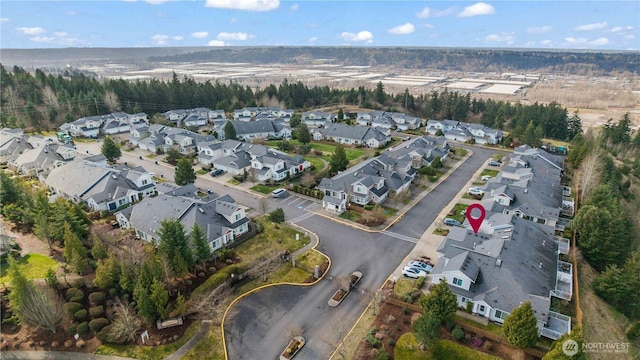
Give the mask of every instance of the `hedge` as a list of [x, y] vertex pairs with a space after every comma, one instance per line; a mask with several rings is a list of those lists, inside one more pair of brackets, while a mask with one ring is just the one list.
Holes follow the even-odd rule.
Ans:
[[74, 313], [74, 319], [78, 321], [81, 321], [86, 319], [87, 315], [87, 310], [83, 309], [81, 309]]
[[231, 274], [240, 274], [245, 271], [244, 267], [237, 265], [230, 265], [221, 269], [212, 275], [203, 283], [194, 290], [191, 296], [193, 298], [199, 294], [206, 293], [210, 292], [222, 284], [225, 280], [229, 279]]
[[89, 314], [91, 318], [95, 318], [101, 316], [104, 312], [104, 308], [101, 304], [100, 306], [94, 306], [89, 308]]
[[66, 312], [70, 315], [74, 315], [77, 311], [83, 308], [83, 305], [77, 302], [69, 302], [64, 304], [64, 308]]
[[81, 302], [84, 298], [84, 294], [80, 289], [74, 288], [69, 288], [66, 292], [66, 297], [68, 301], [73, 302]]
[[79, 324], [78, 323], [77, 330], [77, 334], [81, 335], [86, 334], [89, 330], [89, 326], [87, 322], [86, 321]]
[[98, 332], [110, 323], [108, 319], [104, 318], [96, 318], [98, 319], [91, 320], [89, 323], [89, 327], [92, 331], [97, 332]]
[[459, 341], [463, 339], [464, 337], [464, 332], [461, 327], [457, 326], [453, 329], [452, 334], [453, 338]]

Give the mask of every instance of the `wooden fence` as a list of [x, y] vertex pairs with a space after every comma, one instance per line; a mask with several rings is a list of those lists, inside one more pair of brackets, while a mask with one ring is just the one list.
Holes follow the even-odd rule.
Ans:
[[[505, 338], [500, 335], [461, 321], [462, 320], [454, 319], [455, 323], [461, 327], [466, 332], [473, 333], [477, 335], [497, 342], [514, 349], [518, 349], [509, 344]], [[422, 307], [414, 304], [407, 303], [389, 296], [385, 302], [403, 308], [407, 308], [416, 312], [423, 313]], [[541, 359], [546, 353], [546, 351], [533, 348], [524, 348], [523, 351], [528, 354]]]

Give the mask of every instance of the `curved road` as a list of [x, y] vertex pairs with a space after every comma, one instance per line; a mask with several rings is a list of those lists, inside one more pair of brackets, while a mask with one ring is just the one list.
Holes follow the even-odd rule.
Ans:
[[[290, 339], [293, 332], [301, 330], [308, 342], [298, 355], [301, 359], [324, 359], [328, 358], [371, 300], [370, 295], [363, 295], [362, 290], [369, 294], [377, 290], [416, 244], [379, 233], [367, 233], [315, 215], [296, 223], [315, 233], [320, 237], [319, 250], [331, 257], [333, 265], [326, 277], [317, 284], [311, 287], [284, 285], [267, 288], [252, 294], [238, 302], [231, 311], [234, 315], [226, 319], [225, 328], [229, 359], [277, 358]], [[444, 206], [449, 203], [474, 174], [496, 150], [474, 147], [472, 156], [433, 191], [427, 195], [405, 214], [403, 218], [390, 227], [388, 231], [418, 240], [436, 218]], [[364, 275], [360, 285], [336, 308], [327, 307], [327, 301], [340, 284], [335, 277], [348, 276], [353, 270], [361, 270]]]

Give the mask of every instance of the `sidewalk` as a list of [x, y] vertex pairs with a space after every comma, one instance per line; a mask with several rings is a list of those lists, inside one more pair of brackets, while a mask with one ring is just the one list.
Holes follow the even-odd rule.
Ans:
[[91, 354], [86, 353], [72, 352], [42, 351], [4, 351], [0, 353], [0, 359], [5, 360], [46, 360], [54, 359], [59, 360], [127, 360], [127, 358], [115, 356]]

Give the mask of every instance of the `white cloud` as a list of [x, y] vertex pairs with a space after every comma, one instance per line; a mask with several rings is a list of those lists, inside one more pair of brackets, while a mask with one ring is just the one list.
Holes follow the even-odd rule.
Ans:
[[293, 11], [297, 11], [299, 9], [299, 5], [298, 4], [294, 4], [290, 6], [290, 9]]
[[601, 46], [609, 44], [609, 42], [608, 38], [604, 37], [600, 37], [589, 42], [589, 45], [597, 46]]
[[152, 42], [156, 45], [166, 45], [169, 38], [169, 36], [167, 35], [160, 34], [156, 34], [151, 37]]
[[183, 36], [177, 35], [178, 36], [173, 36], [172, 39], [178, 41], [179, 41], [183, 40]]
[[30, 38], [31, 41], [43, 43], [52, 43], [55, 39], [55, 37], [51, 36], [52, 37], [42, 36], [38, 36], [36, 37]]
[[238, 19], [234, 17], [235, 18], [232, 18], [230, 19], [230, 23], [233, 24], [237, 23], [239, 21]]
[[624, 38], [628, 40], [631, 40], [635, 38], [635, 35], [629, 34], [627, 35], [625, 35]]
[[473, 5], [465, 7], [463, 11], [458, 14], [458, 17], [471, 17], [475, 16], [484, 15], [494, 14], [495, 10], [493, 6], [489, 4], [483, 2], [479, 2]]
[[16, 29], [26, 35], [37, 35], [42, 34], [46, 32], [43, 28], [39, 27], [21, 27]]
[[55, 44], [59, 45], [72, 46], [81, 44], [85, 43], [82, 40], [76, 37], [69, 36], [66, 32], [56, 32], [51, 36], [37, 36], [30, 38], [31, 41], [41, 43]]
[[587, 40], [588, 39], [580, 37], [580, 38], [569, 37], [564, 38], [566, 45], [576, 46], [574, 45], [583, 45], [587, 43]]
[[195, 32], [191, 34], [192, 37], [197, 38], [205, 38], [209, 36], [209, 33], [205, 31], [200, 31], [202, 32]]
[[146, 2], [153, 5], [158, 5], [166, 2], [169, 0], [145, 0], [145, 2]]
[[253, 37], [253, 35], [250, 35], [246, 33], [238, 32], [230, 33], [226, 32], [222, 32], [218, 34], [216, 38], [219, 40], [226, 41], [230, 40], [237, 41], [244, 41], [248, 39]]
[[581, 25], [574, 28], [574, 30], [579, 31], [591, 31], [603, 29], [607, 27], [607, 22], [602, 22], [598, 23], [594, 23]]
[[432, 24], [426, 23], [424, 24], [422, 24], [421, 27], [429, 29], [432, 29], [436, 27]]
[[515, 37], [514, 33], [502, 33], [498, 34], [492, 34], [485, 37], [485, 42], [505, 43], [508, 45], [513, 45], [515, 41]]
[[536, 34], [552, 32], [553, 28], [552, 26], [543, 26], [541, 27], [532, 27], [527, 29], [527, 32], [531, 34]]
[[448, 8], [444, 10], [435, 10], [428, 7], [423, 8], [423, 9], [415, 15], [419, 18], [438, 17], [442, 17], [447, 16], [455, 12], [458, 9], [454, 6]]
[[224, 41], [218, 40], [212, 40], [208, 42], [208, 46], [225, 46], [227, 45]]
[[365, 41], [368, 43], [372, 43], [373, 41], [373, 35], [371, 32], [364, 30], [366, 31], [361, 31], [357, 33], [343, 32], [341, 34], [342, 39], [346, 41], [354, 41], [352, 42], [361, 41]]
[[544, 40], [539, 43], [545, 46], [552, 46], [553, 42], [551, 40], [547, 39]]
[[240, 10], [253, 11], [268, 11], [273, 10], [278, 8], [280, 4], [280, 0], [206, 0], [205, 5], [207, 7], [221, 8], [228, 9]]
[[411, 23], [405, 23], [405, 24], [397, 26], [388, 30], [389, 33], [399, 35], [403, 35], [410, 34], [414, 32], [415, 32], [415, 26]]
[[418, 18], [428, 18], [431, 14], [431, 9], [428, 7], [424, 7], [420, 12], [416, 14]]
[[7, 18], [0, 18], [0, 22], [5, 23], [3, 22], [7, 22], [10, 20]]
[[53, 35], [59, 37], [66, 37], [68, 34], [65, 32], [54, 32]]
[[317, 41], [319, 39], [316, 37], [312, 37], [308, 39], [308, 42], [313, 43]]

